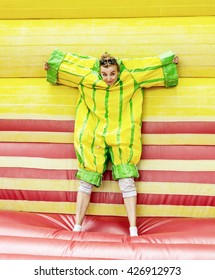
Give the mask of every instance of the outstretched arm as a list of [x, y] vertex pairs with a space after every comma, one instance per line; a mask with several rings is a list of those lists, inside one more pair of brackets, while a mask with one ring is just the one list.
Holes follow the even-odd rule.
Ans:
[[59, 83], [60, 84], [67, 85], [73, 87], [77, 87], [85, 76], [87, 76], [94, 68], [96, 62], [96, 58], [88, 56], [80, 56], [75, 54], [69, 53], [64, 53], [57, 49], [50, 55], [49, 61], [44, 64], [44, 68], [47, 72], [47, 81], [53, 84]]
[[178, 76], [176, 64], [179, 62], [179, 58], [173, 52], [169, 51], [164, 53], [159, 56], [142, 58], [143, 59], [129, 59], [121, 60], [124, 66], [132, 75], [134, 79], [139, 85], [141, 87], [148, 88], [154, 86], [163, 86], [168, 87], [177, 85], [178, 81]]

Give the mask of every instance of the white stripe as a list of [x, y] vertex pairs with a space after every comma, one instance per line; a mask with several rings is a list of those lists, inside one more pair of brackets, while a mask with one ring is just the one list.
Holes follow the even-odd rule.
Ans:
[[31, 168], [47, 169], [66, 170], [72, 170], [77, 169], [77, 161], [74, 159], [57, 159], [47, 158], [27, 157], [6, 157], [2, 156], [4, 157], [0, 157], [0, 167], [10, 167]]

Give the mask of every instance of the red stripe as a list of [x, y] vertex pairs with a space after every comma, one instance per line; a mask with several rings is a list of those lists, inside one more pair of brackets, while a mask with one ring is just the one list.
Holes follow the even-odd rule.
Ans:
[[92, 192], [90, 202], [92, 203], [96, 203], [113, 204], [121, 204], [125, 203], [123, 201], [122, 195], [121, 193], [103, 192]]
[[[143, 188], [144, 186], [144, 182], [169, 182], [194, 183], [215, 184], [215, 172], [213, 171], [195, 172], [194, 170], [193, 172], [189, 171], [163, 171], [139, 170], [139, 178], [135, 180], [138, 182], [143, 182]], [[111, 170], [110, 172], [109, 170], [105, 172], [103, 176], [103, 180], [113, 180]]]
[[54, 191], [48, 191], [22, 190], [0, 190], [0, 199], [7, 200], [19, 200], [38, 201], [43, 201], [62, 202], [75, 202], [76, 200], [77, 192]]
[[[193, 206], [208, 206], [215, 207], [215, 196], [184, 195], [148, 194], [138, 194], [137, 200], [137, 204], [142, 205], [170, 205]], [[53, 191], [41, 191], [27, 190], [0, 190], [0, 199], [9, 200], [21, 200], [36, 201], [69, 202], [76, 202], [77, 192]], [[123, 204], [123, 201], [121, 193], [101, 193], [94, 192], [91, 196], [91, 203], [119, 204]]]
[[74, 180], [75, 178], [76, 170], [54, 170], [42, 169], [24, 168], [0, 168], [0, 177], [9, 178], [20, 178], [39, 179], [43, 179], [70, 180]]
[[76, 157], [73, 144], [66, 144], [44, 143], [0, 143], [0, 156], [14, 156], [33, 157], [54, 158], [68, 158], [66, 159], [72, 158], [72, 159], [76, 158]]
[[[67, 158], [76, 159], [76, 157], [73, 144], [41, 143], [8, 143], [0, 143], [0, 156], [14, 156], [33, 157], [56, 158]], [[142, 152], [141, 159], [177, 159], [190, 160], [203, 159], [208, 160], [215, 159], [215, 146], [156, 146], [158, 145], [153, 146], [147, 145], [149, 146], [143, 146]]]
[[214, 207], [215, 205], [215, 196], [210, 196], [190, 195], [177, 195], [157, 194], [138, 194], [137, 201], [138, 204], [153, 205], [171, 205], [192, 206], [210, 206]]
[[142, 127], [142, 133], [147, 134], [174, 134], [178, 133], [180, 134], [184, 133], [199, 134], [215, 134], [215, 122], [143, 122]]
[[[181, 133], [202, 134], [215, 134], [215, 122], [142, 122], [142, 133], [147, 134], [170, 134]], [[74, 126], [75, 120], [14, 120], [0, 119], [0, 131], [37, 131], [60, 132], [74, 132]]]
[[215, 146], [170, 146], [162, 146], [156, 145], [152, 146], [148, 145], [149, 146], [143, 146], [142, 151], [141, 159], [167, 159], [192, 160], [214, 160], [215, 158]]
[[36, 131], [57, 132], [73, 132], [74, 130], [74, 120], [65, 120], [61, 121], [55, 120], [7, 120], [1, 119], [0, 122], [0, 131]]
[[[172, 205], [193, 206], [215, 206], [215, 196], [211, 196], [189, 195], [179, 195], [157, 194], [138, 194], [137, 199], [137, 204], [142, 205]], [[91, 200], [92, 203], [98, 203], [119, 204], [123, 204], [123, 201], [121, 193], [92, 193]]]
[[203, 171], [198, 172], [192, 171], [164, 171], [139, 171], [140, 176], [137, 181], [150, 182], [179, 182], [196, 183], [215, 184], [215, 172], [213, 171]]
[[[171, 171], [144, 171], [140, 170], [139, 173], [140, 177], [136, 180], [139, 182], [181, 182], [194, 183], [215, 184], [215, 172], [211, 171], [197, 172]], [[47, 179], [72, 180], [76, 180], [75, 175], [77, 171], [75, 170], [52, 170], [44, 169], [22, 168], [0, 168], [0, 177], [9, 178], [18, 178], [41, 179]], [[103, 174], [103, 180], [112, 180], [112, 172], [109, 170]]]

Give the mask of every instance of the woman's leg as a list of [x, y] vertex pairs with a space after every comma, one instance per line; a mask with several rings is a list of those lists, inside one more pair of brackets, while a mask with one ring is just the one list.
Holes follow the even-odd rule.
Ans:
[[81, 229], [82, 223], [89, 205], [90, 201], [91, 192], [92, 188], [92, 184], [82, 181], [80, 181], [80, 185], [77, 197], [76, 206], [76, 224], [73, 230], [74, 231], [81, 231]]
[[119, 185], [122, 192], [122, 194], [124, 201], [125, 206], [127, 214], [130, 227], [129, 229], [130, 231], [130, 235], [133, 236], [137, 236], [138, 234], [136, 224], [136, 213], [137, 195], [136, 188], [134, 180], [134, 178], [122, 178], [124, 179], [119, 179]]
[[137, 201], [136, 197], [131, 197], [127, 198], [124, 198], [124, 202], [127, 214], [130, 227], [129, 229], [130, 235], [131, 236], [138, 236], [138, 232], [136, 224], [136, 201]]
[[136, 203], [137, 199], [135, 195], [134, 197], [130, 197], [124, 198], [124, 202], [127, 214], [130, 227], [136, 227]]

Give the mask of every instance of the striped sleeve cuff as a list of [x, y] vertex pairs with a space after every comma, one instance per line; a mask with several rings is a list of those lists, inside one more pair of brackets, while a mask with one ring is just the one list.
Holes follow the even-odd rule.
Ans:
[[61, 63], [62, 63], [63, 59], [64, 59], [65, 55], [64, 53], [57, 49], [55, 49], [51, 55], [48, 61], [50, 68], [47, 72], [47, 81], [53, 84], [56, 84], [57, 82], [58, 71]]
[[175, 54], [171, 51], [169, 51], [164, 53], [159, 56], [161, 60], [163, 68], [164, 80], [165, 87], [169, 87], [176, 86], [178, 83], [178, 77], [177, 66], [174, 62], [173, 64], [173, 60], [175, 56]]

